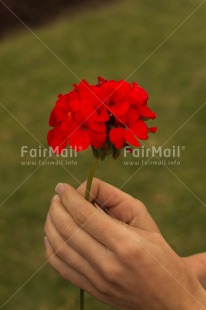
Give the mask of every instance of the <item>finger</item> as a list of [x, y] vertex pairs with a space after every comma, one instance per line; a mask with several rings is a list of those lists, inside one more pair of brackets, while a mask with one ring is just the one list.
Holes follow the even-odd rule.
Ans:
[[[95, 201], [99, 206], [107, 208], [109, 212], [109, 214], [118, 220], [126, 223], [134, 227], [148, 231], [159, 232], [159, 229], [142, 202], [136, 199], [113, 186], [100, 180], [95, 178], [93, 181], [91, 190], [90, 201]], [[83, 197], [86, 189], [86, 182], [85, 182], [79, 186], [77, 190]]]
[[56, 250], [58, 256], [75, 269], [80, 270], [80, 266], [82, 274], [90, 274], [90, 276], [95, 276], [93, 273], [98, 271], [102, 272], [102, 266], [101, 262], [103, 257], [108, 260], [112, 256], [111, 252], [95, 239], [85, 231], [78, 227], [73, 219], [59, 201], [55, 200], [57, 201], [53, 202], [49, 212], [50, 216], [46, 221], [45, 230], [46, 233], [54, 250]]
[[94, 296], [97, 295], [97, 291], [87, 278], [82, 275], [77, 271], [70, 267], [66, 264], [58, 257], [56, 256], [50, 243], [47, 238], [45, 238], [46, 258], [49, 263], [61, 276], [61, 277], [70, 282], [76, 286], [86, 291], [90, 294]]
[[78, 225], [80, 227], [104, 245], [110, 249], [114, 250], [117, 246], [118, 241], [127, 240], [127, 229], [123, 227], [119, 223], [98, 210], [91, 204], [84, 199], [75, 189], [70, 186], [66, 184], [57, 184], [56, 191], [59, 196], [62, 203], [69, 213], [73, 218]]
[[[100, 206], [104, 206], [108, 208], [110, 208], [120, 204], [122, 200], [133, 199], [131, 196], [125, 193], [119, 189], [99, 179], [95, 178], [94, 177], [92, 184], [92, 188], [91, 188], [89, 201], [95, 201]], [[83, 197], [85, 196], [86, 186], [86, 181], [80, 185], [77, 190]]]
[[79, 271], [82, 275], [86, 274], [88, 270], [92, 272], [90, 269], [92, 269], [91, 268], [87, 261], [77, 252], [72, 248], [65, 242], [57, 231], [50, 217], [48, 217], [46, 222], [45, 229], [45, 233], [49, 242], [52, 247], [55, 254], [57, 256], [68, 265], [77, 271]]

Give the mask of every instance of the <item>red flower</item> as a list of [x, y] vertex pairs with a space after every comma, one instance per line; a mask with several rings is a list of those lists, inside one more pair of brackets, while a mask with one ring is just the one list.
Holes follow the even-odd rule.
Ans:
[[64, 95], [59, 95], [55, 108], [52, 111], [50, 116], [49, 125], [55, 127], [48, 134], [47, 139], [49, 144], [56, 153], [61, 153], [68, 143], [70, 147], [78, 151], [84, 150], [91, 144], [94, 148], [98, 148], [102, 146], [106, 139], [106, 128], [105, 121], [109, 119], [109, 116], [104, 107], [98, 108], [97, 104], [98, 98], [91, 88], [83, 80], [79, 86], [75, 86], [74, 90], [68, 94]]
[[120, 149], [124, 146], [126, 142], [134, 146], [135, 146], [139, 147], [140, 145], [138, 138], [142, 140], [146, 140], [148, 137], [148, 130], [147, 126], [144, 121], [139, 118], [139, 115], [137, 111], [132, 106], [127, 113], [122, 118], [118, 120], [119, 126], [119, 127], [111, 129], [109, 135], [110, 140], [115, 147], [119, 149]]
[[148, 96], [145, 90], [143, 89], [135, 82], [131, 84], [123, 80], [117, 81], [111, 80], [107, 81], [99, 76], [97, 85], [90, 85], [85, 79], [78, 84], [74, 84], [74, 89], [66, 95], [59, 95], [55, 106], [50, 115], [49, 125], [53, 127], [49, 132], [47, 136], [48, 143], [56, 153], [60, 153], [66, 148], [67, 144], [76, 151], [80, 151], [92, 146], [94, 154], [102, 159], [112, 151], [115, 158], [119, 155], [121, 148], [128, 144], [135, 146], [140, 146], [139, 140], [147, 140], [149, 132], [156, 133], [156, 127], [147, 127], [145, 120], [155, 118], [156, 114], [149, 109], [148, 104]]
[[111, 81], [106, 82], [108, 81], [103, 82], [102, 87], [102, 89], [105, 95], [105, 102], [104, 102], [107, 107], [108, 111], [114, 115], [119, 116], [121, 116], [125, 114], [129, 108], [129, 102], [127, 96], [130, 90], [131, 90], [131, 86], [129, 83], [122, 80], [118, 81], [110, 80]]
[[76, 150], [76, 151], [80, 151], [85, 149], [89, 147], [90, 143], [94, 148], [100, 148], [104, 143], [106, 139], [106, 126], [104, 122], [94, 121], [92, 116], [91, 118], [87, 117], [87, 119], [82, 118], [81, 113], [76, 113], [73, 120], [66, 121], [62, 123], [61, 127], [61, 131], [63, 131], [65, 135], [65, 139], [67, 140], [70, 147]]
[[148, 119], [155, 119], [156, 117], [156, 113], [152, 112], [147, 105], [148, 97], [148, 95], [146, 91], [137, 84], [138, 83], [133, 82], [132, 85], [132, 89], [128, 96], [128, 100], [129, 100], [131, 106], [135, 107], [138, 111], [141, 117]]
[[50, 145], [53, 151], [57, 154], [61, 154], [61, 152], [65, 149], [67, 145], [67, 141], [64, 136], [62, 132], [61, 131], [59, 126], [56, 127], [48, 132], [47, 137], [48, 144]]

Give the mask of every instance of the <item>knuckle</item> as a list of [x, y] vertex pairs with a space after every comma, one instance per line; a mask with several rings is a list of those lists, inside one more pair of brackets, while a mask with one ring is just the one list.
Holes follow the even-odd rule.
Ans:
[[66, 268], [62, 268], [58, 271], [60, 275], [64, 280], [68, 281], [69, 279], [69, 274], [68, 270], [64, 269]]
[[115, 266], [113, 266], [105, 275], [105, 276], [108, 282], [109, 281], [111, 283], [118, 284], [120, 281], [121, 277], [121, 273], [119, 269], [120, 268], [118, 268]]
[[145, 211], [147, 211], [147, 209], [143, 202], [135, 198], [134, 197], [134, 202], [136, 206], [138, 206], [139, 209]]
[[111, 273], [112, 268], [111, 264], [107, 262], [103, 262], [101, 266], [101, 271], [105, 278], [109, 278]]
[[62, 244], [61, 244], [57, 246], [55, 254], [60, 258], [62, 259], [66, 259], [65, 258], [67, 254], [67, 247], [65, 243], [64, 243]]
[[117, 252], [117, 253], [121, 260], [122, 261], [124, 262], [127, 261], [127, 260], [130, 255], [128, 247], [122, 247], [118, 249]]
[[104, 276], [104, 277], [108, 282], [113, 283], [118, 283], [120, 278], [121, 278], [121, 271], [117, 262], [108, 262], [104, 264], [103, 264], [102, 268], [102, 272]]
[[97, 285], [97, 288], [99, 292], [103, 295], [109, 295], [110, 289], [108, 285], [109, 284], [104, 281], [100, 281]]
[[74, 228], [73, 224], [67, 221], [66, 223], [62, 223], [62, 225], [60, 229], [61, 229], [61, 233], [64, 239], [65, 238], [67, 240], [69, 239], [74, 230]]
[[118, 254], [122, 262], [126, 263], [130, 261], [131, 259], [131, 257], [139, 257], [141, 252], [141, 250], [140, 246], [138, 242], [130, 242], [132, 243], [128, 243], [124, 246], [119, 247], [117, 251]]
[[80, 209], [78, 212], [76, 220], [79, 225], [81, 226], [85, 224], [86, 224], [86, 223], [88, 220], [88, 215], [87, 211], [86, 213], [84, 209]]

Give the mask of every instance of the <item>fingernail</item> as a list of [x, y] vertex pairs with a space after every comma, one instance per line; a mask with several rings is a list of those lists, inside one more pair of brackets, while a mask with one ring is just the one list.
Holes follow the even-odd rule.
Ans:
[[51, 202], [52, 202], [59, 198], [59, 196], [58, 195], [54, 195], [51, 200]]
[[58, 183], [55, 188], [55, 192], [59, 195], [61, 195], [64, 190], [64, 185], [62, 183]]

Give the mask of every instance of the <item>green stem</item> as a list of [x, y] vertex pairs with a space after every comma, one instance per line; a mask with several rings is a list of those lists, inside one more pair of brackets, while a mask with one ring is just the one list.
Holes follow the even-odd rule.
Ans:
[[84, 290], [80, 289], [80, 310], [84, 310]]
[[[91, 167], [90, 168], [87, 180], [85, 195], [85, 199], [88, 201], [89, 201], [91, 188], [93, 179], [94, 177], [94, 175], [98, 160], [98, 158], [95, 158]], [[84, 310], [84, 290], [80, 289], [80, 310]]]
[[97, 165], [98, 160], [96, 157], [93, 162], [91, 167], [90, 168], [87, 180], [85, 195], [85, 199], [88, 201], [89, 201], [91, 188], [93, 179], [94, 177], [95, 170]]

